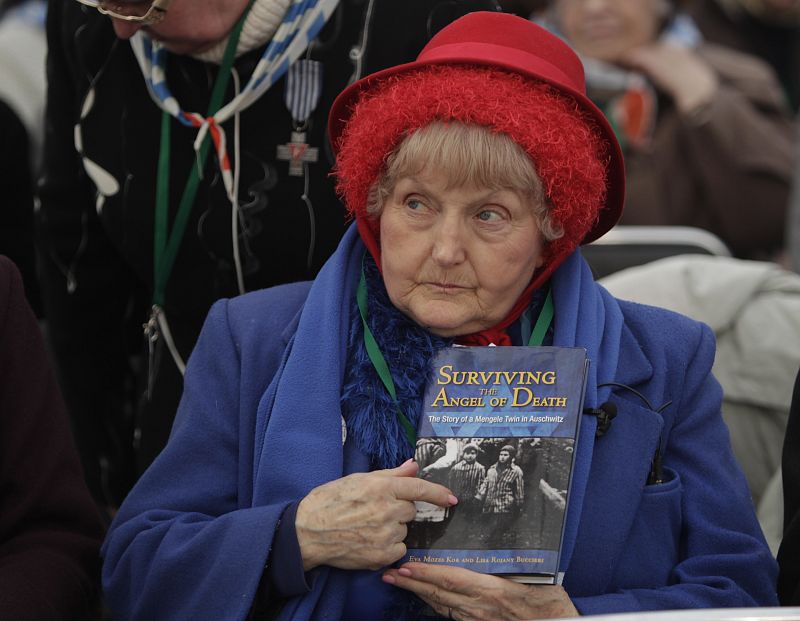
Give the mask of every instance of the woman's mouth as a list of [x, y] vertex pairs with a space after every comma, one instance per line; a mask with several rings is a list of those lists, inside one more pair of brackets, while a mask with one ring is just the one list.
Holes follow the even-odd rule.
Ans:
[[455, 293], [466, 289], [466, 287], [450, 283], [442, 282], [427, 282], [426, 285], [437, 291], [448, 293]]

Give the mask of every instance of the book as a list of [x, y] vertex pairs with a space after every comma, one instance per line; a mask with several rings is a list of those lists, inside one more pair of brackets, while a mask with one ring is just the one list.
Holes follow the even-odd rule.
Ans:
[[449, 509], [418, 501], [416, 519], [408, 524], [407, 553], [403, 560], [457, 566], [531, 583], [560, 584], [559, 565], [575, 452], [583, 406], [588, 360], [585, 349], [558, 347], [454, 347], [441, 350], [433, 360], [432, 373], [426, 385], [415, 453], [422, 477], [449, 487], [460, 503]]

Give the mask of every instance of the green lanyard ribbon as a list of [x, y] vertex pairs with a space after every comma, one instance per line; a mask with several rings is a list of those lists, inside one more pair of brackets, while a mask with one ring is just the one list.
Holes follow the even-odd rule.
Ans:
[[[208, 136], [204, 137], [197, 155], [197, 164], [193, 166], [185, 185], [171, 232], [168, 235], [168, 214], [171, 149], [171, 115], [165, 110], [162, 114], [159, 160], [158, 158], [154, 234], [154, 282], [153, 305], [161, 307], [164, 303], [167, 284], [188, 223], [188, 219], [197, 193], [201, 172], [205, 165], [210, 145]], [[221, 108], [222, 102], [230, 77], [236, 50], [243, 26], [254, 0], [251, 0], [246, 10], [239, 19], [231, 32], [217, 77], [214, 84], [208, 108], [207, 117], [211, 117]]]
[[[368, 356], [387, 391], [394, 402], [398, 419], [412, 448], [416, 448], [417, 435], [414, 427], [399, 405], [395, 386], [387, 363], [368, 324], [367, 288], [363, 262], [356, 297], [364, 333], [364, 343]], [[528, 346], [541, 346], [554, 316], [554, 308], [551, 289], [547, 295], [528, 342]]]

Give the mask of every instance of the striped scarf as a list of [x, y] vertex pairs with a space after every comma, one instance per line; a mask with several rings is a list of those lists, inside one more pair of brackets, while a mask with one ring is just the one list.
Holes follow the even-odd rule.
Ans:
[[198, 153], [207, 133], [211, 136], [227, 195], [233, 204], [236, 199], [232, 168], [227, 154], [225, 133], [222, 124], [254, 103], [285, 74], [293, 62], [299, 58], [318, 34], [338, 4], [339, 0], [292, 0], [287, 12], [266, 48], [252, 75], [242, 91], [212, 116], [206, 117], [200, 113], [183, 110], [167, 86], [165, 66], [167, 51], [161, 43], [153, 40], [142, 31], [138, 31], [131, 39], [131, 45], [141, 70], [151, 97], [158, 106], [184, 125], [198, 129], [193, 149]]

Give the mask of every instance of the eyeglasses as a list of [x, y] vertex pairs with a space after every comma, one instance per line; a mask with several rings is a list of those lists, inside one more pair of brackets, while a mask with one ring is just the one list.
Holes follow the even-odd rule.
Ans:
[[157, 23], [164, 19], [167, 9], [173, 0], [133, 0], [129, 1], [119, 0], [108, 1], [104, 0], [77, 0], [82, 4], [94, 8], [100, 12], [113, 18], [133, 23], [147, 25]]

